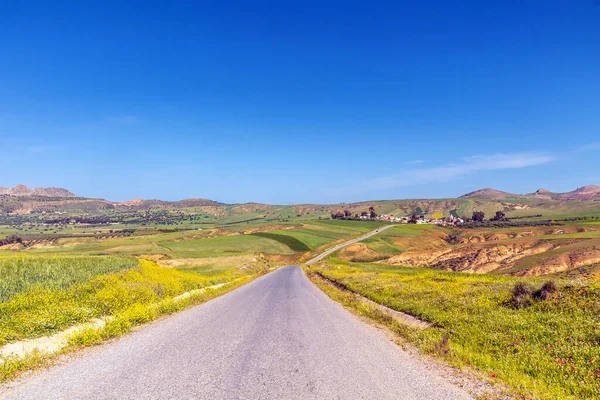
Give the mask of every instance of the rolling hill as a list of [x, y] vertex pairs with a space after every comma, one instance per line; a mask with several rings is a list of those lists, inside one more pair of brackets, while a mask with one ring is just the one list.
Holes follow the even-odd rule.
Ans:
[[515, 197], [519, 197], [519, 195], [513, 194], [506, 192], [490, 188], [486, 188], [478, 190], [466, 194], [459, 197], [468, 199], [471, 198], [475, 198], [495, 200], [508, 198]]
[[600, 201], [600, 186], [594, 185], [590, 185], [581, 187], [569, 192], [561, 193], [552, 192], [542, 187], [533, 193], [523, 195], [513, 194], [490, 188], [485, 188], [468, 193], [459, 197], [468, 199], [473, 198], [493, 200], [497, 200], [513, 198], [549, 199], [554, 200], [562, 200], [566, 201], [573, 200], [596, 201]]
[[65, 189], [52, 187], [43, 188], [45, 187], [30, 188], [24, 185], [20, 184], [12, 188], [8, 187], [0, 187], [0, 195], [9, 195], [21, 197], [29, 197], [36, 196], [45, 197], [68, 198], [72, 198], [77, 197], [75, 194]]
[[470, 216], [474, 210], [484, 211], [486, 215], [493, 215], [498, 211], [503, 211], [510, 217], [544, 216], [550, 218], [591, 215], [600, 215], [600, 187], [591, 185], [582, 187], [566, 193], [556, 193], [542, 188], [530, 194], [515, 194], [490, 188], [473, 191], [457, 198], [435, 199], [382, 200], [328, 205], [302, 204], [283, 206], [257, 203], [227, 204], [202, 198], [196, 198], [173, 201], [136, 199], [122, 202], [80, 197], [65, 189], [55, 188], [29, 188], [23, 185], [19, 185], [13, 188], [0, 188], [0, 213], [20, 215], [33, 214], [104, 215], [108, 213], [128, 213], [156, 211], [198, 213], [206, 216], [212, 222], [238, 223], [248, 221], [303, 218], [308, 219], [329, 218], [330, 214], [342, 211], [349, 211], [353, 216], [374, 207], [376, 214], [390, 214], [396, 216], [421, 215], [430, 216], [435, 213], [447, 215]]

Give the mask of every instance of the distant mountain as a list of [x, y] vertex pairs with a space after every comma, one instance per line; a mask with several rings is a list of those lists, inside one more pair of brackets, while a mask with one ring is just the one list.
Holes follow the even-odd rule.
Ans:
[[575, 200], [600, 201], [600, 186], [592, 185], [585, 186], [566, 193], [556, 193], [546, 189], [542, 188], [539, 189], [533, 193], [522, 195], [513, 194], [489, 188], [481, 189], [464, 195], [459, 198], [469, 199], [473, 198], [489, 200], [500, 200], [508, 198], [532, 198], [546, 200], [568, 201]]
[[37, 196], [48, 197], [71, 198], [77, 197], [74, 193], [62, 188], [49, 187], [45, 188], [44, 187], [30, 188], [24, 185], [18, 185], [12, 188], [6, 187], [0, 187], [0, 195], [8, 195], [26, 197]]
[[338, 204], [322, 204], [283, 206], [253, 203], [239, 204], [226, 204], [202, 198], [193, 198], [176, 201], [167, 201], [155, 199], [136, 199], [120, 202], [115, 202], [98, 198], [87, 198], [79, 197], [66, 189], [56, 188], [30, 188], [24, 185], [18, 185], [12, 188], [0, 187], [0, 214], [5, 213], [27, 214], [32, 213], [100, 213], [106, 210], [133, 212], [154, 209], [172, 210], [194, 208], [211, 215], [222, 216], [243, 215], [248, 218], [256, 218], [260, 214], [264, 218], [289, 218], [295, 216], [315, 215], [319, 217], [327, 217], [333, 212], [346, 211], [356, 214], [375, 206], [377, 214], [410, 215], [429, 215], [440, 212], [445, 213], [459, 212], [463, 215], [469, 215], [475, 209], [482, 210], [491, 215], [499, 210], [507, 212], [526, 209], [532, 214], [544, 214], [546, 209], [563, 210], [567, 214], [576, 209], [578, 213], [597, 212], [600, 208], [600, 186], [591, 185], [582, 187], [567, 193], [558, 193], [545, 189], [539, 189], [535, 192], [521, 195], [506, 192], [491, 188], [484, 188], [464, 195], [457, 199], [436, 199], [371, 201], [358, 203]]
[[552, 195], [555, 200], [600, 200], [600, 186], [592, 185], [581, 187], [573, 191], [565, 193]]
[[148, 200], [136, 199], [113, 204], [119, 208], [141, 209], [158, 208], [185, 208], [213, 206], [221, 206], [225, 204], [214, 201], [200, 198], [192, 198], [176, 201], [166, 201], [154, 199]]
[[486, 188], [478, 190], [468, 193], [459, 198], [464, 198], [468, 199], [471, 198], [475, 198], [493, 200], [502, 199], [512, 197], [519, 197], [519, 195], [513, 194], [506, 192], [490, 188]]

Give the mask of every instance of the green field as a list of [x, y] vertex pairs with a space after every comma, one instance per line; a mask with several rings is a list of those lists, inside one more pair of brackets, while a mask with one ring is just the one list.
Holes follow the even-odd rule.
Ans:
[[305, 243], [294, 237], [288, 235], [269, 232], [260, 232], [252, 234], [252, 235], [274, 240], [285, 245], [294, 251], [301, 252], [309, 251], [310, 249]]
[[[162, 299], [190, 290], [233, 279], [233, 275], [227, 274], [209, 277], [157, 266], [147, 261], [136, 262], [132, 265], [130, 261], [122, 266], [131, 268], [112, 273], [98, 275], [85, 279], [81, 276], [79, 282], [66, 284], [59, 288], [51, 281], [47, 281], [45, 285], [37, 285], [37, 279], [31, 279], [32, 285], [26, 290], [12, 291], [13, 295], [0, 304], [0, 345], [22, 339], [29, 338], [51, 333], [74, 324], [87, 321], [92, 318], [115, 314], [133, 306], [150, 304]], [[36, 265], [60, 268], [61, 263], [39, 259]], [[122, 264], [112, 263], [114, 268]], [[98, 258], [97, 263], [102, 264], [102, 259]], [[61, 276], [53, 272], [52, 277]]]
[[265, 238], [253, 235], [233, 235], [231, 236], [224, 236], [185, 240], [179, 241], [161, 241], [157, 242], [159, 246], [166, 250], [168, 254], [175, 258], [191, 258], [214, 257], [225, 255], [260, 252], [272, 254], [293, 254], [293, 251], [286, 245], [270, 238]]
[[[380, 222], [332, 221], [317, 221], [301, 224], [280, 224], [290, 228], [283, 230], [271, 230], [246, 234], [241, 230], [231, 227], [214, 236], [215, 229], [207, 229], [192, 231], [182, 231], [166, 233], [156, 232], [139, 236], [107, 239], [85, 238], [71, 238], [59, 239], [50, 245], [25, 249], [25, 253], [34, 254], [115, 255], [121, 256], [162, 255], [169, 259], [215, 258], [260, 253], [271, 255], [293, 256], [299, 253], [315, 250], [319, 247], [339, 240], [348, 239], [386, 224]], [[243, 225], [245, 230], [269, 228], [269, 224], [261, 222]]]
[[400, 253], [403, 249], [396, 242], [396, 238], [407, 237], [417, 237], [426, 234], [433, 229], [440, 229], [430, 225], [398, 225], [384, 231], [380, 234], [371, 237], [361, 241], [360, 243], [366, 244], [368, 248], [376, 252], [390, 256]]
[[[558, 290], [545, 300], [530, 300], [530, 306], [517, 309], [511, 304], [512, 292], [517, 282], [524, 282], [535, 291], [544, 283], [539, 279], [520, 279], [496, 276], [449, 273], [420, 268], [409, 268], [376, 264], [342, 264], [332, 261], [319, 269], [324, 275], [367, 297], [376, 302], [417, 317], [434, 324], [435, 328], [423, 330], [415, 329], [396, 323], [391, 325], [398, 334], [427, 352], [437, 353], [456, 365], [468, 365], [506, 382], [518, 392], [528, 397], [554, 399], [598, 398], [600, 394], [600, 379], [598, 369], [600, 357], [600, 323], [597, 317], [600, 313], [600, 286], [596, 283], [558, 283]], [[346, 294], [320, 283], [331, 296], [359, 312], [360, 308]], [[448, 337], [449, 349], [440, 350], [443, 336]]]
[[19, 294], [36, 289], [61, 290], [67, 289], [75, 284], [87, 281], [99, 275], [106, 274], [133, 267], [137, 264], [137, 260], [133, 258], [108, 256], [102, 257], [68, 256], [0, 255], [0, 302], [4, 302]]
[[311, 250], [315, 250], [320, 247], [338, 241], [348, 239], [373, 230], [386, 225], [386, 223], [377, 221], [342, 221], [329, 220], [325, 221], [312, 221], [294, 229], [275, 231], [278, 235], [288, 236], [298, 240], [304, 244]]

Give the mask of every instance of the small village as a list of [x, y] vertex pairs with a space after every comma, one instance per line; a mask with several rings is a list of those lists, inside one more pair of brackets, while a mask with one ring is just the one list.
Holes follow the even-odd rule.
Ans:
[[396, 216], [392, 214], [377, 214], [374, 208], [370, 207], [368, 211], [363, 211], [359, 214], [352, 214], [349, 210], [340, 211], [331, 214], [331, 219], [354, 220], [376, 220], [404, 224], [430, 224], [444, 226], [458, 226], [463, 224], [466, 221], [462, 218], [452, 215], [445, 217], [440, 213], [436, 213], [432, 214], [432, 218], [426, 218], [425, 215], [420, 215], [414, 214], [410, 216]]
[[418, 216], [414, 215], [409, 217], [410, 216], [404, 216], [400, 217], [389, 214], [377, 215], [376, 220], [385, 221], [404, 224], [430, 224], [444, 226], [456, 226], [460, 225], [464, 223], [463, 219], [455, 216], [451, 216], [439, 218], [427, 218], [423, 215]]

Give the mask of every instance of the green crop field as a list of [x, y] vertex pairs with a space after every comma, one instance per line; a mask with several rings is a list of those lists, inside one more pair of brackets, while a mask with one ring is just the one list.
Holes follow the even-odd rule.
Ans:
[[388, 224], [386, 222], [378, 221], [356, 221], [334, 220], [315, 220], [310, 223], [313, 225], [318, 225], [330, 228], [337, 228], [343, 230], [361, 233], [366, 233], [386, 225]]
[[327, 220], [319, 221], [318, 220], [308, 222], [290, 229], [269, 232], [281, 236], [292, 238], [295, 243], [299, 242], [302, 248], [307, 247], [303, 251], [314, 250], [320, 247], [340, 240], [349, 239], [386, 225], [386, 223], [375, 221], [343, 221]]
[[399, 238], [408, 237], [417, 237], [426, 234], [435, 229], [441, 229], [432, 225], [397, 225], [384, 231], [380, 234], [371, 237], [361, 241], [360, 243], [365, 244], [368, 249], [378, 253], [382, 256], [392, 256], [398, 254], [402, 251], [402, 247], [395, 241]]
[[5, 255], [0, 257], [0, 302], [6, 302], [16, 295], [35, 289], [45, 289], [60, 290], [67, 289], [75, 284], [87, 281], [99, 275], [111, 273], [137, 265], [137, 259], [125, 257], [101, 256], [97, 257], [75, 256], [19, 255]]
[[294, 238], [304, 244], [311, 249], [315, 249], [320, 246], [342, 239], [351, 237], [352, 232], [342, 231], [338, 229], [329, 229], [318, 226], [310, 225], [292, 230], [276, 231], [278, 234]]
[[181, 257], [189, 258], [192, 257], [206, 257], [246, 253], [262, 252], [272, 254], [282, 254], [284, 255], [293, 254], [293, 251], [286, 245], [276, 240], [252, 235], [233, 235], [178, 241], [159, 241], [159, 245], [168, 250], [169, 254], [176, 258]]
[[310, 249], [306, 244], [294, 237], [282, 234], [275, 233], [269, 232], [259, 232], [252, 235], [274, 240], [288, 246], [291, 250], [301, 252], [309, 251]]

